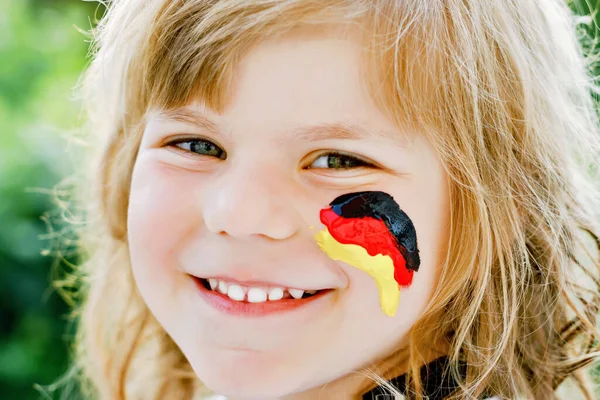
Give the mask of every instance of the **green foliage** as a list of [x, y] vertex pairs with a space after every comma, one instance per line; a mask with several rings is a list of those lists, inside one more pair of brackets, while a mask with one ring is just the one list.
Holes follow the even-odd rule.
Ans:
[[[0, 399], [35, 399], [41, 396], [34, 389], [34, 383], [48, 385], [65, 373], [67, 366], [67, 344], [70, 338], [70, 327], [67, 323], [68, 306], [51, 288], [52, 271], [57, 253], [63, 256], [59, 261], [64, 265], [77, 260], [68, 244], [58, 207], [52, 200], [52, 190], [63, 177], [71, 173], [66, 138], [73, 136], [80, 124], [79, 105], [72, 97], [72, 91], [86, 62], [87, 38], [79, 30], [89, 31], [98, 4], [75, 0], [0, 0], [0, 277]], [[579, 28], [584, 49], [589, 53], [590, 67], [595, 77], [600, 75], [600, 64], [598, 60], [599, 0], [572, 0], [568, 3], [581, 16]]]
[[0, 399], [29, 399], [40, 398], [33, 388], [33, 383], [50, 384], [67, 368], [66, 320], [67, 308], [63, 300], [52, 291], [50, 284], [53, 258], [41, 254], [54, 247], [58, 237], [48, 233], [49, 220], [60, 221], [49, 193], [59, 180], [70, 172], [65, 139], [78, 124], [79, 106], [71, 97], [72, 91], [85, 64], [87, 48], [86, 37], [75, 28], [74, 24], [85, 30], [89, 30], [90, 24], [88, 17], [94, 15], [95, 5], [78, 1], [44, 1], [0, 0], [0, 277], [0, 395]]
[[582, 48], [587, 57], [588, 66], [591, 74], [594, 80], [595, 87], [592, 91], [592, 95], [598, 107], [598, 111], [600, 116], [600, 84], [598, 81], [600, 74], [600, 4], [600, 0], [569, 0], [568, 3], [578, 17], [577, 30]]

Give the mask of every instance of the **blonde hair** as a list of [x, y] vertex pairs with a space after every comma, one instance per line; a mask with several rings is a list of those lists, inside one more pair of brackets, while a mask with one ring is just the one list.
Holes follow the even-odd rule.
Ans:
[[[379, 364], [377, 382], [393, 376], [399, 357], [406, 361], [412, 397], [422, 398], [419, 371], [424, 343], [448, 343], [451, 370], [461, 387], [455, 398], [473, 398], [487, 392], [506, 398], [555, 398], [555, 388], [565, 379], [574, 376], [589, 400], [594, 396], [582, 372], [598, 353], [593, 347], [600, 294], [600, 272], [596, 250], [584, 242], [587, 237], [598, 246], [598, 188], [591, 178], [600, 155], [599, 130], [584, 60], [576, 39], [574, 23], [568, 7], [560, 0], [406, 0], [402, 1], [316, 0], [120, 0], [112, 2], [94, 32], [93, 59], [85, 74], [82, 87], [93, 135], [88, 140], [94, 159], [84, 177], [79, 197], [85, 206], [86, 225], [80, 236], [89, 257], [75, 272], [79, 280], [81, 304], [78, 309], [77, 364], [88, 397], [119, 400], [130, 399], [190, 398], [206, 391], [180, 351], [150, 313], [135, 286], [129, 262], [126, 221], [130, 179], [147, 111], [151, 107], [167, 108], [184, 105], [199, 96], [217, 111], [223, 108], [236, 62], [251, 45], [298, 27], [334, 23], [353, 24], [364, 33], [364, 75], [375, 101], [397, 124], [417, 127], [434, 146], [449, 176], [451, 197], [449, 250], [431, 304], [409, 334], [408, 345]], [[460, 376], [457, 365], [467, 363], [467, 374]]]

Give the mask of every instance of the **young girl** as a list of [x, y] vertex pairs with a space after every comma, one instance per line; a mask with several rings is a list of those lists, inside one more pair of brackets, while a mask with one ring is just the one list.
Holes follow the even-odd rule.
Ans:
[[94, 57], [83, 81], [93, 136], [89, 175], [82, 187], [88, 217], [83, 239], [90, 256], [81, 268], [83, 300], [79, 312], [77, 364], [87, 399], [295, 399], [454, 398], [551, 399], [575, 388], [589, 400], [595, 396], [585, 368], [596, 358], [596, 319], [600, 298], [598, 254], [598, 185], [589, 177], [598, 169], [599, 133], [589, 83], [569, 10], [561, 0], [406, 0], [402, 1], [296, 0], [118, 0], [110, 3], [95, 33]]

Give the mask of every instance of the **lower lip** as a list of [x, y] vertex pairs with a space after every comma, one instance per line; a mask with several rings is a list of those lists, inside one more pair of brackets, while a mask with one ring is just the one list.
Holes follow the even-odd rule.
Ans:
[[272, 314], [290, 312], [306, 306], [322, 299], [334, 291], [331, 289], [323, 290], [308, 298], [296, 299], [286, 299], [275, 301], [267, 301], [260, 303], [253, 303], [236, 301], [219, 292], [210, 290], [205, 287], [200, 279], [192, 277], [199, 291], [200, 295], [209, 305], [218, 310], [231, 315], [251, 317], [258, 317]]

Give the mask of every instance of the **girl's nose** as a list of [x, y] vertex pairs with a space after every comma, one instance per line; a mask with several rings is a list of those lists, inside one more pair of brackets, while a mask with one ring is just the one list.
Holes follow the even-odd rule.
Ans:
[[299, 228], [299, 217], [293, 203], [285, 198], [289, 190], [274, 175], [247, 171], [230, 171], [230, 173], [218, 180], [210, 191], [205, 194], [203, 213], [205, 224], [212, 233], [223, 234], [238, 238], [246, 238], [256, 236], [261, 236], [281, 240], [293, 236]]

